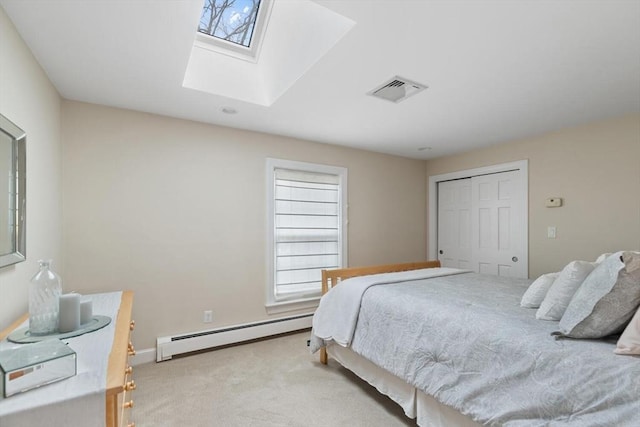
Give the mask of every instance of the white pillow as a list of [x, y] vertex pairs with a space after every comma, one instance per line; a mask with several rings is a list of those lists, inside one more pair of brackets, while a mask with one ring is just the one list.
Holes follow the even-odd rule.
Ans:
[[545, 320], [560, 320], [573, 296], [586, 277], [590, 274], [597, 264], [585, 261], [572, 261], [563, 268], [559, 275], [550, 288], [536, 313], [536, 319]]
[[605, 259], [611, 255], [613, 254], [611, 253], [604, 253], [599, 256], [598, 257], [595, 261], [596, 263], [600, 263], [605, 260]]
[[638, 309], [630, 322], [627, 326], [617, 342], [617, 348], [613, 351], [617, 354], [628, 355], [640, 355], [640, 307]]
[[550, 288], [559, 275], [559, 271], [554, 273], [548, 273], [540, 276], [531, 284], [522, 297], [520, 305], [526, 308], [539, 308], [547, 293]]

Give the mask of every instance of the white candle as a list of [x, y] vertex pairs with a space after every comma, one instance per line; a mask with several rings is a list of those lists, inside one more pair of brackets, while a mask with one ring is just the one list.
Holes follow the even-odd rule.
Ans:
[[84, 298], [80, 303], [80, 324], [83, 325], [89, 323], [92, 319], [93, 318], [92, 313], [92, 301], [89, 299]]
[[60, 333], [72, 332], [80, 327], [80, 295], [76, 293], [71, 293], [67, 294], [64, 294], [59, 297], [59, 320], [58, 329]]

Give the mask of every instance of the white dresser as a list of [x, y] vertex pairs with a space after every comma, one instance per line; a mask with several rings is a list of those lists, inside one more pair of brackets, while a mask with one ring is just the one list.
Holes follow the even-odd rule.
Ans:
[[[77, 374], [73, 377], [4, 399], [0, 397], [0, 427], [44, 426], [59, 427], [74, 425], [104, 427], [135, 426], [131, 412], [133, 405], [131, 395], [135, 387], [128, 358], [136, 353], [130, 338], [134, 324], [131, 318], [133, 302], [133, 292], [125, 291], [100, 294], [86, 295], [93, 301], [93, 314], [112, 317], [111, 323], [100, 330], [64, 340], [77, 354]], [[28, 344], [15, 344], [7, 341], [6, 337], [14, 330], [28, 325], [27, 315], [0, 333], [0, 350]]]

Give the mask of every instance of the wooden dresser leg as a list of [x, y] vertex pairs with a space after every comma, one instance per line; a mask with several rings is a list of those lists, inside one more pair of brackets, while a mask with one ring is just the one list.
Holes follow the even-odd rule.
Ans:
[[326, 365], [328, 362], [328, 358], [327, 351], [325, 347], [324, 347], [320, 349], [320, 361], [321, 363]]

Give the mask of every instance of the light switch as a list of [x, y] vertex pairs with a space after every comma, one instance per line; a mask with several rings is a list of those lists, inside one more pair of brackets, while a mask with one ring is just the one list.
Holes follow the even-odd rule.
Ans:
[[556, 237], [556, 227], [554, 226], [549, 226], [547, 230], [547, 237], [550, 239], [555, 239]]

